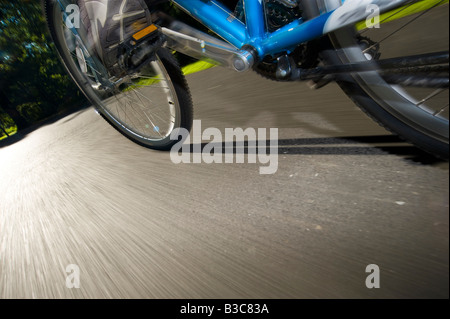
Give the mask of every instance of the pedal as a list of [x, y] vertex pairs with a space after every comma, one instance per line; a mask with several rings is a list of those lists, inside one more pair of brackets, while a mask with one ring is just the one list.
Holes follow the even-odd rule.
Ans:
[[118, 61], [120, 66], [128, 72], [135, 72], [148, 62], [153, 60], [155, 56], [154, 53], [165, 43], [165, 37], [156, 25], [153, 24], [132, 35], [130, 39], [120, 44], [118, 52], [119, 52]]
[[134, 34], [133, 33], [132, 40], [138, 42], [142, 41], [149, 37], [154, 36], [157, 31], [158, 31], [158, 27], [155, 25], [153, 24], [145, 28]]

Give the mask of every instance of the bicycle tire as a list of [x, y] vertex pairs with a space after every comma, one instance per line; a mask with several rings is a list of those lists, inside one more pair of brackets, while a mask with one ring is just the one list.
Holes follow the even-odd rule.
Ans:
[[[449, 118], [437, 117], [428, 110], [426, 105], [416, 106], [417, 99], [403, 88], [387, 83], [378, 71], [339, 75], [336, 82], [351, 100], [380, 125], [423, 150], [437, 157], [445, 160], [449, 160]], [[323, 50], [320, 54], [325, 64], [333, 65], [349, 63], [357, 63], [368, 59], [357, 37], [358, 33], [355, 27], [339, 29], [328, 36], [330, 48]], [[318, 8], [316, 7], [308, 12], [318, 12]], [[448, 44], [448, 37], [444, 40]], [[448, 88], [446, 92], [448, 102]], [[446, 109], [448, 113], [448, 103]], [[383, 55], [383, 49], [380, 54]]]
[[[76, 37], [73, 33], [66, 32], [68, 28], [65, 23], [60, 4], [53, 0], [45, 0], [44, 9], [50, 34], [55, 45], [59, 57], [66, 70], [81, 91], [94, 106], [100, 115], [112, 126], [127, 138], [142, 146], [159, 150], [168, 150], [180, 140], [179, 136], [175, 139], [171, 139], [171, 133], [179, 127], [191, 131], [193, 119], [193, 105], [191, 95], [185, 78], [177, 61], [167, 49], [161, 48], [156, 51], [155, 58], [142, 68], [139, 74], [127, 76], [125, 80], [113, 90], [107, 91], [98, 89], [102, 83], [110, 81], [114, 76], [110, 74], [99, 59], [93, 55], [81, 36]], [[78, 34], [82, 34], [83, 30], [77, 30]], [[120, 83], [121, 79], [113, 79]], [[92, 69], [89, 75], [87, 69]]]

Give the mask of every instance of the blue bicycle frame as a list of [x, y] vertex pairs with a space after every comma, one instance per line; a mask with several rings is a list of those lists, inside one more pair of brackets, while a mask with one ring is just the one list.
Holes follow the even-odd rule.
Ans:
[[246, 45], [250, 45], [257, 50], [260, 57], [283, 52], [288, 52], [295, 48], [298, 44], [312, 40], [337, 29], [357, 22], [366, 19], [368, 4], [378, 5], [381, 12], [400, 6], [409, 0], [373, 0], [369, 1], [349, 0], [344, 1], [338, 0], [325, 0], [322, 14], [315, 18], [308, 21], [300, 19], [294, 21], [272, 33], [267, 32], [265, 22], [264, 0], [244, 0], [244, 7], [246, 19], [246, 24], [235, 18], [232, 12], [218, 1], [212, 0], [172, 0], [179, 6], [210, 29], [234, 46], [239, 49]]

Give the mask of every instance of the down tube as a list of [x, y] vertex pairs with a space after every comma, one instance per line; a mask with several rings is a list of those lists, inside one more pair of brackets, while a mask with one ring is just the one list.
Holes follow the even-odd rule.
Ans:
[[217, 1], [211, 0], [206, 1], [204, 0], [173, 0], [173, 2], [177, 4], [191, 15], [227, 41], [239, 49], [247, 43], [249, 38], [245, 24], [234, 17], [233, 13]]

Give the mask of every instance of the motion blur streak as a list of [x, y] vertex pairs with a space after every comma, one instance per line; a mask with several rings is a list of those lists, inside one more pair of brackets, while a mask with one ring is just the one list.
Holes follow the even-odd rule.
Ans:
[[[236, 74], [231, 71], [214, 68], [188, 77], [195, 103], [195, 119], [202, 119], [202, 126], [221, 129], [239, 127], [273, 127], [279, 129], [278, 172], [273, 175], [258, 175], [258, 164], [172, 164], [169, 152], [157, 152], [137, 146], [114, 130], [90, 108], [80, 111], [28, 133], [22, 132], [0, 142], [0, 298], [449, 298], [449, 178], [448, 163], [438, 162], [386, 132], [369, 119], [332, 83], [319, 91], [310, 91], [301, 83], [277, 83], [268, 81], [253, 73]], [[373, 264], [379, 265], [381, 288], [367, 289], [365, 267]], [[70, 264], [80, 268], [79, 282], [66, 286], [66, 269]]]

